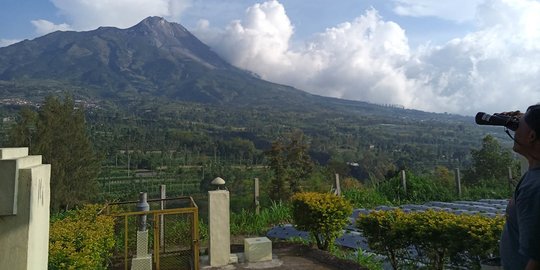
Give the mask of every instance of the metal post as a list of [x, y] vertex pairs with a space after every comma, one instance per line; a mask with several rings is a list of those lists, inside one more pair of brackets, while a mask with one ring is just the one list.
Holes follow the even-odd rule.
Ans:
[[[149, 211], [149, 205], [147, 201], [147, 193], [143, 192], [140, 192], [139, 197], [139, 201], [136, 206], [138, 212], [139, 211]], [[140, 214], [138, 220], [138, 230], [141, 231], [146, 231], [147, 219], [147, 218], [146, 214]]]
[[341, 192], [340, 183], [339, 175], [337, 172], [335, 175], [335, 194], [339, 196], [341, 196]]
[[455, 170], [455, 176], [456, 186], [458, 197], [461, 197], [462, 192], [461, 185], [461, 181], [460, 170], [461, 169], [457, 168]]
[[[162, 213], [160, 216], [160, 245], [164, 250], [164, 216]], [[164, 200], [166, 197], [166, 185], [160, 185], [160, 200], [161, 198], [160, 205], [160, 210], [164, 210], [165, 206], [165, 202]]]
[[254, 197], [255, 209], [255, 213], [258, 215], [260, 212], [259, 192], [259, 180], [260, 179], [256, 178], [254, 180]]
[[405, 170], [401, 170], [401, 180], [403, 189], [405, 194], [407, 193], [406, 175]]

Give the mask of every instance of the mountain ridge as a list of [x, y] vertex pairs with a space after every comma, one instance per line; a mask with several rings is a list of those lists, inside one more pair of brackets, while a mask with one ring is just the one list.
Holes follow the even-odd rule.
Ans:
[[[138, 94], [144, 96], [159, 95], [183, 101], [239, 105], [276, 105], [280, 107], [285, 104], [297, 106], [306, 104], [319, 104], [324, 98], [287, 86], [264, 81], [251, 73], [234, 67], [222, 59], [206, 45], [194, 36], [180, 24], [168, 22], [160, 17], [148, 17], [132, 27], [121, 29], [113, 27], [101, 27], [94, 30], [81, 32], [69, 31], [57, 31], [32, 40], [26, 40], [0, 49], [0, 80], [7, 81], [42, 80], [56, 80], [68, 85], [89, 88], [90, 93], [75, 93], [96, 98], [114, 98], [121, 99]], [[368, 104], [359, 101], [355, 104]]]
[[[35, 94], [36, 85], [46, 85], [51, 81], [73, 91], [75, 95], [93, 99], [109, 100], [121, 104], [140, 99], [159, 99], [236, 106], [262, 106], [295, 111], [318, 107], [352, 113], [359, 111], [368, 114], [372, 110], [411, 112], [416, 115], [425, 113], [424, 118], [430, 118], [431, 113], [376, 105], [371, 103], [319, 96], [288, 86], [265, 81], [247, 71], [234, 67], [225, 61], [180, 24], [169, 22], [160, 17], [151, 16], [131, 27], [123, 29], [112, 27], [100, 27], [94, 30], [81, 32], [71, 31], [57, 31], [32, 40], [26, 40], [0, 49], [0, 80], [5, 82], [0, 87], [0, 94], [13, 95], [13, 91], [6, 90], [9, 86], [9, 81], [19, 83], [18, 89], [24, 89], [27, 83], [29, 90], [22, 90], [29, 97]], [[51, 91], [40, 91], [41, 95]]]

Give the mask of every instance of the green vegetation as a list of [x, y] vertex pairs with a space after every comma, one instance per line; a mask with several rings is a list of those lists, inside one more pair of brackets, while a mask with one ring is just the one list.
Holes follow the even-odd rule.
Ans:
[[43, 156], [43, 162], [51, 165], [51, 208], [55, 211], [61, 209], [65, 210], [92, 199], [97, 192], [98, 187], [95, 181], [100, 169], [100, 161], [93, 148], [85, 126], [84, 112], [80, 109], [75, 108], [73, 99], [67, 95], [62, 102], [57, 98], [50, 96], [45, 101], [37, 113], [27, 108], [21, 110], [20, 119], [10, 132], [10, 141], [12, 146], [28, 146], [31, 154]]
[[483, 138], [481, 149], [471, 149], [472, 163], [469, 169], [465, 171], [464, 181], [473, 184], [477, 184], [482, 181], [495, 181], [498, 179], [503, 179], [508, 176], [509, 172], [514, 176], [519, 174], [519, 163], [513, 158], [512, 153], [509, 149], [502, 148], [498, 141], [492, 135], [488, 135]]
[[271, 192], [270, 197], [274, 200], [288, 200], [292, 194], [299, 192], [301, 189], [301, 182], [305, 182], [312, 172], [314, 166], [313, 162], [308, 154], [309, 145], [307, 143], [303, 133], [297, 131], [288, 137], [273, 142], [270, 150], [268, 153], [269, 166], [274, 174], [271, 183]]
[[258, 215], [245, 209], [238, 213], [231, 213], [231, 235], [237, 235], [254, 236], [265, 235], [268, 230], [277, 225], [284, 224], [292, 222], [292, 211], [290, 206], [280, 202], [278, 203], [274, 202], [270, 207], [262, 209]]
[[342, 230], [348, 222], [348, 219], [352, 213], [352, 207], [349, 202], [342, 197], [328, 193], [303, 192], [297, 193], [292, 197], [292, 209], [294, 222], [298, 229], [310, 232], [311, 237], [315, 239], [318, 248], [323, 250], [334, 249], [334, 239], [340, 236]]
[[[417, 267], [424, 265], [427, 269], [443, 269], [445, 264], [450, 264], [464, 267], [468, 269], [479, 269], [481, 259], [489, 257], [498, 252], [498, 243], [504, 222], [504, 217], [490, 218], [477, 215], [460, 215], [439, 211], [433, 211], [405, 213], [400, 210], [392, 211], [375, 211], [367, 215], [361, 215], [358, 219], [356, 224], [368, 240], [370, 247], [375, 251], [388, 257], [394, 269], [401, 269], [408, 264]], [[410, 255], [411, 250], [415, 250], [418, 254], [417, 259]]]
[[107, 269], [107, 264], [112, 254], [112, 250], [115, 244], [114, 231], [114, 220], [112, 217], [98, 214], [102, 206], [98, 205], [85, 205], [83, 208], [63, 213], [62, 217], [58, 217], [51, 220], [49, 236], [49, 258], [48, 269]]
[[355, 251], [351, 250], [340, 249], [336, 249], [331, 253], [336, 257], [356, 262], [359, 265], [370, 270], [383, 270], [383, 264], [382, 259], [378, 258], [376, 254], [371, 254], [366, 252], [361, 249]]

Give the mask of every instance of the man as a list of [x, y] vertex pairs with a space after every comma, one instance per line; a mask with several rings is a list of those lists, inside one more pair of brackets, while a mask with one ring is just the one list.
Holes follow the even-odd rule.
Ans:
[[507, 218], [500, 242], [500, 253], [502, 262], [504, 269], [540, 269], [540, 105], [535, 105], [529, 107], [524, 115], [518, 112], [504, 113], [502, 114], [519, 117], [519, 125], [515, 133], [513, 150], [526, 158], [529, 164], [529, 169], [523, 176], [516, 187], [514, 194], [507, 207], [506, 214]]

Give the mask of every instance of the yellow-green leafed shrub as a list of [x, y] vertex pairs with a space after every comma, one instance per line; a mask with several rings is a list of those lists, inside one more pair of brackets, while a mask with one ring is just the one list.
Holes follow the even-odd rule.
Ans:
[[[479, 267], [479, 259], [488, 257], [498, 252], [498, 241], [503, 228], [504, 220], [502, 216], [491, 218], [478, 215], [458, 215], [446, 212], [429, 210], [425, 212], [404, 213], [401, 209], [391, 211], [375, 211], [367, 215], [361, 215], [358, 219], [356, 224], [366, 237], [371, 248], [377, 252], [387, 256], [395, 270], [407, 263], [406, 259], [413, 259], [431, 269], [443, 269], [444, 264], [449, 264], [471, 268]], [[417, 256], [410, 256], [411, 250], [418, 252]]]
[[97, 205], [86, 205], [81, 209], [73, 212], [66, 217], [52, 222], [50, 226], [49, 253], [49, 258], [48, 269], [106, 269], [107, 260], [111, 257], [111, 251], [114, 246], [114, 221], [112, 217], [98, 214], [101, 206]]
[[352, 207], [350, 203], [342, 197], [327, 193], [304, 192], [295, 194], [292, 198], [293, 218], [296, 225], [300, 230], [308, 231], [316, 241], [317, 245], [319, 249], [326, 250], [333, 247], [334, 240], [339, 237], [342, 230], [348, 222], [348, 218], [352, 212]]

